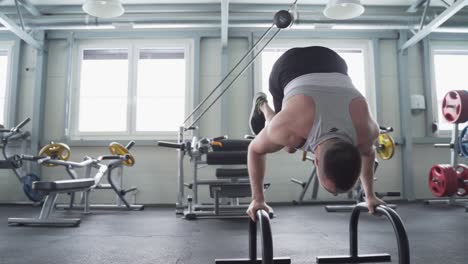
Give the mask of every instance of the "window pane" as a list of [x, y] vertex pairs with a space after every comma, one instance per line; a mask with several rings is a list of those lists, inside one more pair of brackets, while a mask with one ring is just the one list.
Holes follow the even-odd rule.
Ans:
[[[360, 91], [363, 96], [366, 96], [365, 76], [364, 57], [364, 53], [360, 50], [335, 50], [346, 62], [348, 66], [348, 73], [352, 80], [356, 88]], [[272, 98], [269, 92], [269, 77], [273, 66], [277, 59], [288, 49], [286, 48], [278, 48], [276, 49], [265, 49], [262, 54], [262, 91], [266, 93], [268, 97], [269, 102], [272, 102]]]
[[138, 69], [137, 91], [136, 128], [137, 131], [176, 131], [178, 126], [183, 122], [185, 110], [185, 94], [186, 76], [184, 53], [184, 49], [141, 49], [139, 54]]
[[95, 49], [93, 50], [84, 50], [81, 68], [79, 112], [79, 123], [78, 128], [80, 132], [122, 132], [127, 130], [127, 108], [128, 86], [128, 49]]
[[468, 89], [468, 74], [466, 74], [466, 70], [468, 67], [468, 51], [462, 52], [452, 52], [436, 51], [434, 58], [435, 81], [437, 101], [437, 111], [439, 127], [439, 130], [451, 130], [453, 126], [452, 124], [448, 123], [442, 115], [441, 104], [442, 106], [442, 101], [447, 92], [454, 90], [459, 90]]
[[0, 50], [0, 124], [4, 124], [5, 112], [5, 100], [7, 83], [8, 73], [8, 51], [6, 50]]

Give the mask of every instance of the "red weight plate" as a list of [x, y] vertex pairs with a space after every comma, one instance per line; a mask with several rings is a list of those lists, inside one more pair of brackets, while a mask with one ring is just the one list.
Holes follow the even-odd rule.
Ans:
[[453, 123], [463, 123], [468, 121], [468, 91], [464, 90], [455, 90], [447, 93], [444, 98], [442, 105], [442, 112], [444, 117], [448, 122]]
[[468, 194], [468, 183], [464, 183], [465, 180], [468, 180], [468, 166], [464, 164], [459, 164], [456, 168], [457, 175], [459, 187], [457, 188], [459, 189], [457, 193], [458, 196], [467, 196]]
[[455, 194], [458, 189], [457, 178], [455, 170], [449, 165], [440, 164], [438, 165], [434, 165], [431, 169], [429, 175], [429, 186], [430, 190], [436, 197], [451, 196]]

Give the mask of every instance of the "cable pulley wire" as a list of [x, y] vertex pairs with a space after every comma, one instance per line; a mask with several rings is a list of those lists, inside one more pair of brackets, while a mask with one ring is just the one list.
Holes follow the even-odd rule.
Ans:
[[[214, 93], [217, 89], [218, 90], [221, 86], [229, 77], [234, 71], [247, 57], [259, 44], [267, 35], [272, 29], [276, 25], [273, 23], [265, 32], [249, 51], [248, 51], [221, 81], [205, 98], [187, 117], [182, 124], [185, 125], [186, 123]], [[281, 28], [279, 28], [274, 34], [253, 58], [249, 62], [237, 75], [222, 91], [213, 101], [191, 124], [188, 128], [193, 127], [203, 116], [233, 84], [249, 67], [261, 53], [265, 48], [276, 36], [281, 30]], [[290, 5], [288, 12], [295, 6], [298, 0], [295, 0], [293, 4]], [[294, 17], [291, 18], [294, 20]], [[290, 22], [293, 23], [293, 21]]]

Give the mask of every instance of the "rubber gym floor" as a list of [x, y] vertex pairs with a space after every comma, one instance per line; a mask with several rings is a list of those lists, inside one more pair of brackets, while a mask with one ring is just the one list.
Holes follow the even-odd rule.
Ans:
[[[40, 208], [25, 206], [0, 206], [0, 264], [64, 264], [85, 263], [114, 264], [126, 263], [137, 264], [175, 263], [200, 264], [214, 263], [215, 258], [230, 258], [247, 257], [248, 245], [247, 219], [205, 219], [194, 221], [188, 221], [176, 218], [172, 208], [162, 208], [148, 207], [143, 211], [135, 212], [106, 212], [100, 211], [82, 218], [81, 226], [77, 228], [21, 227], [8, 227], [7, 217], [28, 217], [37, 215]], [[317, 255], [347, 254], [349, 247], [349, 238], [348, 233], [349, 213], [326, 213], [321, 204], [311, 206], [274, 206], [277, 217], [272, 222], [275, 256], [290, 256], [294, 264], [313, 264]], [[399, 204], [397, 210], [405, 223], [411, 246], [411, 263], [455, 263], [459, 264], [468, 263], [468, 215], [463, 209], [440, 205], [406, 204]], [[398, 263], [396, 242], [391, 225], [385, 218], [362, 214], [359, 226], [359, 253], [391, 253], [393, 263]], [[70, 216], [80, 214], [77, 212], [58, 213]]]

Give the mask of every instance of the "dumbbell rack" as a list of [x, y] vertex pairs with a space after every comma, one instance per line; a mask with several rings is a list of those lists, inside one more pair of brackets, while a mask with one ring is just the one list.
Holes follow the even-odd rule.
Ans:
[[[451, 153], [450, 165], [455, 168], [458, 164], [459, 156], [460, 149], [459, 151], [459, 123], [454, 123], [451, 135], [451, 140], [449, 144], [434, 144], [434, 148], [449, 148]], [[465, 207], [465, 211], [468, 212], [468, 199], [459, 199], [456, 195], [452, 195], [446, 199], [433, 199], [425, 201], [426, 204], [447, 204], [452, 206], [456, 206]]]

